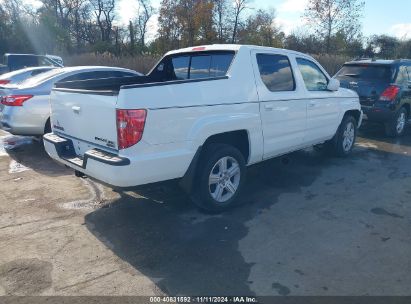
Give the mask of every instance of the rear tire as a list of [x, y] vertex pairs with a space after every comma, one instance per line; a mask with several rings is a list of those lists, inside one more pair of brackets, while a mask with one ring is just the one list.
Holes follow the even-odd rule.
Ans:
[[204, 210], [217, 213], [228, 209], [234, 206], [244, 184], [246, 176], [246, 166], [244, 158], [242, 154], [239, 150], [232, 146], [224, 144], [210, 144], [205, 150], [200, 160], [200, 165], [196, 175], [194, 184], [195, 186], [192, 196], [194, 203], [200, 208]]
[[333, 139], [329, 142], [329, 146], [335, 155], [341, 157], [345, 157], [349, 155], [354, 147], [356, 139], [357, 133], [357, 122], [355, 118], [349, 115], [348, 115], [343, 118], [343, 120], [338, 129]]
[[405, 130], [406, 123], [408, 119], [408, 113], [407, 111], [403, 106], [397, 113], [393, 119], [393, 120], [385, 124], [385, 132], [387, 136], [392, 137], [399, 137], [403, 135]]

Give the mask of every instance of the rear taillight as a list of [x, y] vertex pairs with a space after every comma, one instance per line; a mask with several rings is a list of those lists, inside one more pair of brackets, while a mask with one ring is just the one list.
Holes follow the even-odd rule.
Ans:
[[390, 102], [395, 100], [400, 90], [399, 86], [391, 85], [381, 94], [380, 99], [382, 101], [388, 101]]
[[0, 85], [4, 85], [10, 83], [10, 80], [0, 80]]
[[1, 101], [1, 104], [8, 106], [23, 106], [23, 103], [33, 97], [33, 95], [10, 95], [8, 96], [4, 96]]
[[134, 110], [129, 110], [117, 109], [116, 113], [117, 121], [118, 148], [119, 149], [125, 149], [130, 147], [138, 143], [141, 139], [143, 134], [146, 118], [146, 110], [142, 109]]

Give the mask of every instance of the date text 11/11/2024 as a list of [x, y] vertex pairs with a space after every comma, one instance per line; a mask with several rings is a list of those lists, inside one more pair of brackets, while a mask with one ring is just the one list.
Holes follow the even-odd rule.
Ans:
[[195, 296], [191, 297], [187, 296], [175, 297], [162, 297], [156, 296], [158, 297], [150, 297], [150, 303], [258, 303], [257, 298], [253, 297], [245, 296], [235, 296], [231, 297], [221, 296], [223, 297], [215, 296], [216, 297], [210, 296]]

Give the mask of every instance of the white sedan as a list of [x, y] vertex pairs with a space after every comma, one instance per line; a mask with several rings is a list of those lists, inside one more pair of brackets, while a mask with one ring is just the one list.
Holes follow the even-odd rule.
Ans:
[[15, 87], [10, 86], [0, 87], [0, 96], [2, 96], [0, 107], [0, 127], [4, 130], [16, 135], [40, 136], [50, 131], [50, 112], [49, 95], [56, 82], [63, 82], [83, 80], [112, 78], [133, 77], [143, 75], [135, 71], [123, 68], [94, 66], [84, 66], [82, 67], [68, 67], [55, 69], [30, 78], [19, 84]]

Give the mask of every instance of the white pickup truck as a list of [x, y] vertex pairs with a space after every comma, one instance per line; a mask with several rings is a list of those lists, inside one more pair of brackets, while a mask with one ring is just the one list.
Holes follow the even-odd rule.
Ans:
[[197, 205], [208, 210], [221, 211], [233, 205], [244, 185], [247, 166], [287, 153], [322, 143], [328, 144], [340, 156], [349, 155], [354, 145], [357, 129], [361, 125], [362, 114], [358, 96], [355, 92], [340, 88], [338, 80], [332, 79], [312, 57], [293, 51], [263, 47], [234, 45], [209, 45], [172, 51], [166, 54], [147, 76], [91, 81], [68, 82], [57, 84], [51, 95], [52, 121], [52, 133], [44, 135], [45, 149], [51, 157], [76, 170], [77, 175], [87, 175], [110, 185], [118, 187], [128, 187], [174, 179], [181, 179], [181, 184], [189, 193]]

